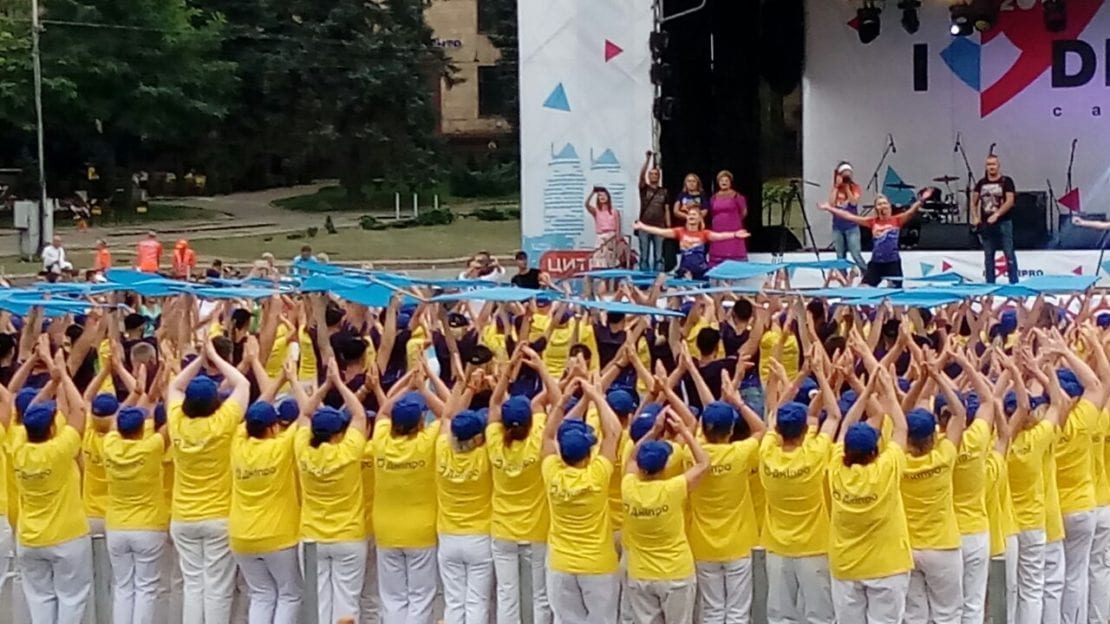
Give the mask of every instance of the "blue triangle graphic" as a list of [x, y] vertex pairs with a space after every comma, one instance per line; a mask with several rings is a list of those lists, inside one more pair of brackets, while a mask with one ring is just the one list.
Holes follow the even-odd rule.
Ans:
[[565, 89], [563, 84], [559, 83], [544, 102], [543, 106], [550, 109], [568, 112], [571, 110]]
[[933, 264], [921, 262], [920, 264], [921, 272], [923, 276], [929, 276], [933, 271], [936, 265]]
[[1110, 261], [1106, 261], [1100, 266], [1102, 266], [1102, 270], [1107, 273], [1110, 274]]
[[942, 59], [957, 78], [976, 91], [980, 91], [981, 79], [981, 46], [964, 37], [956, 37], [940, 54]]
[[789, 278], [792, 279], [794, 278], [796, 271], [798, 267], [794, 266], [788, 266], [787, 269]]
[[910, 205], [915, 199], [915, 193], [911, 190], [894, 188], [894, 185], [904, 183], [903, 179], [900, 176], [892, 167], [888, 167], [883, 184], [883, 193], [890, 201], [894, 205]]
[[559, 159], [578, 160], [578, 156], [575, 149], [571, 144], [567, 143], [558, 153], [554, 155], [554, 159]]
[[619, 165], [620, 163], [611, 149], [606, 149], [593, 164], [598, 165]]

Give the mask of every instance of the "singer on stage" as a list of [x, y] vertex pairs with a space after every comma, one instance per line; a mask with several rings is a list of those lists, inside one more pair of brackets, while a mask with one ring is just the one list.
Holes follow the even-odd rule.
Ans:
[[[841, 161], [834, 171], [834, 182], [830, 192], [829, 205], [854, 215], [860, 214], [858, 208], [861, 195], [861, 187], [853, 181], [854, 174], [851, 164], [846, 161]], [[833, 216], [833, 240], [835, 252], [838, 259], [846, 259], [849, 253], [861, 271], [866, 270], [866, 263], [863, 258], [859, 225], [845, 219]]]
[[992, 154], [986, 160], [986, 176], [977, 182], [971, 196], [970, 224], [977, 230], [984, 252], [984, 274], [987, 283], [996, 283], [995, 254], [1000, 248], [1005, 256], [1009, 283], [1014, 284], [1018, 282], [1018, 265], [1014, 245], [1012, 216], [1010, 212], [1015, 202], [1016, 193], [1014, 181], [1009, 177], [1002, 175], [999, 157]]

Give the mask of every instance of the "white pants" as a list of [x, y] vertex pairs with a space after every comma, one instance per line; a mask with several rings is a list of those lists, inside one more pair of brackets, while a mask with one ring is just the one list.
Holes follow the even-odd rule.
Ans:
[[378, 548], [378, 578], [382, 609], [381, 624], [430, 624], [434, 622], [433, 609], [437, 587], [436, 548], [408, 549]]
[[18, 546], [18, 560], [22, 573], [22, 583], [31, 618], [32, 624], [79, 624], [84, 621], [85, 613], [92, 591], [92, 549], [91, 538], [87, 535], [58, 545], [39, 548]]
[[752, 597], [752, 559], [748, 557], [728, 562], [696, 562], [696, 596], [700, 617], [699, 621], [705, 624], [746, 623], [750, 621], [750, 616]]
[[156, 621], [160, 624], [181, 624], [182, 618], [184, 585], [177, 553], [172, 541], [167, 533], [165, 537], [162, 556], [159, 565], [159, 578], [158, 593], [156, 603]]
[[1063, 543], [1065, 559], [1065, 580], [1061, 603], [1061, 621], [1065, 624], [1086, 624], [1088, 607], [1089, 569], [1092, 551], [1092, 547], [1097, 521], [1094, 510], [1067, 514], [1063, 517], [1065, 528], [1065, 538]]
[[553, 624], [553, 615], [547, 598], [546, 585], [546, 543], [527, 543], [521, 544], [495, 539], [491, 546], [496, 579], [497, 624], [517, 624], [522, 621], [520, 613], [521, 594], [520, 573], [522, 564], [529, 566], [531, 573], [533, 620], [534, 624]]
[[445, 624], [489, 624], [490, 599], [493, 592], [493, 567], [490, 545], [490, 537], [486, 535], [459, 535], [439, 534], [438, 565], [444, 593], [445, 611]]
[[1088, 621], [1100, 624], [1110, 621], [1110, 505], [1096, 509], [1096, 523], [1092, 543], [1090, 565], [1088, 575]]
[[1065, 579], [1065, 550], [1062, 540], [1046, 544], [1045, 549], [1043, 609], [1041, 620], [1042, 624], [1060, 624], [1062, 601]]
[[628, 601], [632, 621], [637, 623], [660, 624], [689, 624], [693, 622], [694, 608], [697, 592], [695, 576], [683, 580], [673, 581], [646, 581], [629, 578], [627, 584]]
[[367, 542], [367, 552], [363, 585], [360, 597], [360, 621], [364, 624], [376, 624], [379, 618], [380, 606], [377, 571], [377, 550], [374, 538], [370, 538]]
[[363, 541], [353, 542], [317, 543], [318, 574], [317, 578], [318, 606], [319, 622], [335, 622], [343, 617], [358, 617], [360, 610], [360, 598], [363, 587], [367, 554], [367, 543]]
[[166, 542], [166, 533], [156, 531], [121, 531], [109, 531], [105, 537], [114, 581], [113, 606], [113, 623], [118, 624], [150, 624], [154, 621], [159, 585], [159, 575]]
[[171, 521], [170, 532], [179, 560], [184, 586], [182, 613], [184, 624], [222, 624], [230, 619], [236, 575], [236, 566], [230, 550], [226, 519], [192, 522]]
[[248, 624], [296, 624], [302, 602], [303, 588], [303, 581], [298, 558], [298, 550], [295, 546], [279, 551], [257, 554], [235, 554], [235, 558], [246, 582], [249, 593], [249, 603]]
[[547, 592], [556, 621], [562, 624], [612, 624], [617, 618], [620, 579], [618, 573], [597, 575], [568, 574], [549, 569], [547, 573]]
[[[833, 624], [834, 618], [828, 557], [824, 555], [807, 557], [785, 557], [767, 552], [766, 559], [768, 589], [767, 604], [767, 620], [769, 624], [790, 624], [804, 622], [810, 624]], [[748, 614], [746, 609], [742, 616], [733, 613], [726, 621], [747, 621]], [[725, 618], [716, 618], [717, 622], [726, 622]]]
[[0, 594], [3, 593], [5, 584], [10, 570], [12, 570], [14, 558], [14, 550], [15, 546], [12, 528], [4, 514], [0, 512]]
[[980, 624], [984, 621], [990, 560], [990, 532], [961, 535], [962, 582], [963, 602], [961, 620], [962, 624]]
[[904, 615], [906, 599], [909, 583], [909, 573], [903, 573], [881, 578], [852, 581], [832, 578], [831, 590], [835, 614], [838, 622], [858, 624], [900, 624]]
[[906, 598], [906, 610], [904, 620], [908, 624], [958, 624], [961, 620], [963, 597], [961, 585], [963, 577], [962, 562], [963, 558], [960, 550], [922, 550], [913, 550], [914, 569], [910, 572], [910, 583]]
[[1009, 621], [1014, 621], [1017, 613], [1018, 588], [1019, 550], [1017, 534], [1006, 537], [1004, 558], [1007, 616]]
[[1017, 600], [1013, 618], [1014, 624], [1040, 624], [1044, 610], [1046, 551], [1046, 539], [1044, 529], [1020, 531], [1017, 536], [1018, 548], [1017, 575]]

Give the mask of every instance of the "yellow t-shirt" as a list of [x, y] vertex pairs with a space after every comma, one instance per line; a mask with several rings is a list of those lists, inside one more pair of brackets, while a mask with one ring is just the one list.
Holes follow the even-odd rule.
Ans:
[[103, 442], [105, 433], [95, 431], [90, 418], [87, 423], [82, 442], [83, 469], [82, 476], [82, 498], [84, 511], [89, 518], [104, 518], [108, 501], [108, 487], [103, 458]]
[[992, 557], [999, 556], [1005, 553], [1006, 547], [1006, 539], [1017, 532], [1013, 517], [1013, 509], [1011, 501], [1006, 459], [1000, 452], [992, 450], [987, 458], [986, 483], [986, 504], [988, 511], [988, 516], [990, 536], [990, 553]]
[[616, 572], [618, 565], [608, 506], [608, 484], [613, 468], [613, 462], [598, 454], [583, 468], [566, 466], [558, 455], [550, 455], [542, 460], [541, 468], [549, 505], [551, 521], [548, 539], [550, 569], [567, 574], [610, 574]]
[[1107, 470], [1107, 451], [1110, 447], [1110, 410], [1104, 409], [1100, 413], [1097, 430], [1092, 436], [1092, 454], [1096, 480], [1095, 486], [1096, 490], [1096, 505], [1101, 506], [1110, 505], [1110, 474]]
[[233, 486], [228, 528], [231, 549], [237, 553], [254, 554], [283, 550], [294, 546], [299, 542], [300, 508], [297, 502], [294, 448], [294, 435], [299, 428], [295, 425], [284, 430], [274, 438], [264, 439], [249, 437], [244, 426], [239, 426], [232, 443]]
[[272, 378], [276, 378], [281, 376], [285, 362], [288, 358], [289, 344], [289, 336], [290, 330], [284, 323], [278, 322], [272, 349], [266, 360], [264, 367], [267, 374]]
[[507, 335], [498, 331], [496, 320], [491, 320], [488, 324], [480, 328], [480, 343], [490, 349], [494, 355], [494, 361], [501, 363], [508, 361], [507, 344]]
[[373, 446], [372, 440], [368, 440], [364, 446], [361, 464], [361, 472], [362, 482], [364, 517], [364, 527], [368, 536], [373, 536], [373, 510], [374, 492], [375, 486], [374, 482], [375, 472]]
[[317, 380], [317, 360], [316, 355], [313, 349], [313, 343], [311, 335], [305, 328], [301, 328], [298, 334], [299, 350], [298, 375], [298, 379], [303, 382], [311, 382], [315, 383]]
[[906, 455], [906, 465], [902, 474], [901, 493], [909, 531], [910, 542], [912, 549], [945, 550], [954, 549], [960, 547], [960, 535], [953, 503], [953, 473], [958, 451], [955, 445], [944, 436], [936, 441], [932, 450], [922, 456]]
[[1045, 486], [1045, 526], [1046, 542], [1051, 543], [1063, 540], [1065, 531], [1060, 505], [1059, 490], [1056, 481], [1051, 475], [1055, 475], [1057, 471], [1055, 447], [1059, 438], [1059, 434], [1046, 453], [1044, 459], [1043, 470]]
[[989, 530], [985, 497], [986, 463], [991, 450], [991, 430], [987, 422], [977, 418], [964, 432], [959, 447], [953, 474], [952, 494], [957, 524], [961, 535], [979, 534]]
[[622, 493], [622, 483], [625, 467], [628, 457], [634, 445], [631, 441], [628, 427], [621, 429], [620, 439], [617, 446], [618, 451], [609, 485], [609, 504], [611, 521], [614, 532], [620, 531], [623, 525], [623, 519], [624, 509]]
[[598, 366], [598, 358], [595, 338], [592, 325], [588, 320], [584, 321], [576, 319], [552, 331], [546, 346], [542, 353], [542, 358], [549, 372], [556, 378], [561, 377], [565, 370], [571, 347], [573, 347], [574, 329], [578, 325], [578, 343], [588, 346], [591, 352], [591, 360], [588, 364], [591, 370], [596, 370]]
[[104, 466], [108, 482], [108, 505], [105, 520], [107, 530], [130, 530], [165, 531], [169, 524], [169, 501], [163, 494], [163, 458], [166, 450], [165, 441], [161, 435], [148, 436], [138, 440], [125, 439], [117, 431], [107, 433], [103, 440], [103, 452]]
[[364, 523], [362, 480], [362, 460], [366, 443], [366, 435], [354, 427], [348, 427], [339, 443], [324, 442], [317, 447], [311, 447], [312, 434], [310, 428], [299, 428], [294, 435], [294, 449], [300, 482], [302, 501], [300, 532], [302, 538], [328, 543], [363, 541], [367, 535]]
[[[771, 363], [781, 334], [779, 330], [772, 329], [763, 333], [760, 340], [759, 353], [759, 377], [765, 387], [771, 375]], [[797, 377], [800, 367], [800, 350], [797, 336], [792, 332], [788, 332], [783, 345], [781, 363], [791, 381]]]
[[764, 435], [760, 448], [760, 478], [766, 497], [766, 515], [762, 537], [763, 544], [768, 552], [787, 557], [803, 557], [827, 554], [829, 544], [829, 509], [826, 494], [826, 476], [833, 445], [832, 438], [810, 427], [801, 446], [790, 451], [783, 450], [781, 437], [777, 432], [769, 431]]
[[182, 400], [170, 402], [167, 409], [167, 421], [174, 449], [174, 492], [172, 512], [174, 521], [196, 521], [227, 518], [230, 511], [231, 487], [231, 441], [237, 426], [243, 420], [244, 408], [229, 398], [209, 417], [191, 418], [182, 413]]
[[829, 552], [831, 574], [835, 579], [846, 580], [876, 579], [906, 572], [914, 568], [906, 518], [900, 491], [901, 478], [907, 464], [903, 449], [896, 442], [890, 442], [874, 461], [866, 465], [844, 466], [844, 447], [842, 443], [834, 444], [829, 467], [829, 480], [832, 499]]
[[540, 460], [546, 413], [538, 412], [533, 415], [532, 425], [527, 438], [510, 444], [505, 442], [505, 427], [500, 423], [490, 423], [486, 429], [487, 442], [486, 449], [490, 462], [492, 476], [491, 525], [492, 538], [516, 542], [542, 543], [546, 541], [550, 519], [545, 493]]
[[685, 476], [679, 476], [667, 479], [644, 481], [636, 474], [625, 474], [622, 480], [622, 492], [625, 518], [622, 539], [628, 558], [628, 574], [631, 579], [647, 581], [666, 581], [687, 579], [694, 575], [694, 558], [687, 538], [684, 509], [688, 491]]
[[1056, 484], [1058, 489], [1061, 514], [1068, 514], [1093, 510], [1095, 506], [1095, 487], [1097, 476], [1092, 456], [1096, 447], [1092, 437], [1098, 435], [1100, 412], [1099, 408], [1086, 399], [1080, 399], [1071, 410], [1056, 441], [1055, 448], [1056, 472]]
[[1045, 478], [1044, 469], [1045, 453], [1049, 451], [1056, 436], [1056, 427], [1048, 421], [1041, 421], [1033, 427], [1016, 433], [1007, 454], [1007, 472], [1013, 505], [1015, 520], [1019, 530], [1045, 529]]
[[87, 535], [89, 531], [80, 496], [80, 478], [76, 459], [83, 443], [77, 431], [68, 425], [63, 425], [54, 437], [41, 443], [28, 442], [25, 432], [12, 436], [12, 467], [15, 474], [20, 505], [17, 533], [19, 543], [27, 547], [39, 548], [58, 545]]
[[453, 535], [488, 535], [490, 531], [492, 486], [489, 459], [485, 449], [477, 447], [463, 453], [456, 450], [448, 433], [442, 433], [436, 440], [437, 531], [442, 534]]
[[[690, 353], [695, 357], [699, 355], [699, 350], [697, 346], [697, 336], [704, 328], [720, 329], [718, 322], [710, 322], [704, 319], [700, 319], [696, 321], [687, 334], [685, 339]], [[719, 350], [723, 355], [723, 344]]]
[[750, 471], [759, 464], [759, 443], [755, 438], [731, 443], [705, 443], [704, 448], [710, 459], [710, 466], [699, 485], [689, 493], [689, 546], [696, 561], [715, 562], [732, 561], [750, 556], [751, 548], [758, 543], [759, 536], [755, 511], [750, 493]]
[[437, 505], [435, 444], [440, 431], [440, 421], [435, 421], [414, 435], [394, 438], [391, 433], [391, 420], [380, 416], [375, 421], [372, 442], [376, 470], [375, 477], [373, 528], [378, 546], [386, 548], [425, 548], [434, 546], [437, 541]]

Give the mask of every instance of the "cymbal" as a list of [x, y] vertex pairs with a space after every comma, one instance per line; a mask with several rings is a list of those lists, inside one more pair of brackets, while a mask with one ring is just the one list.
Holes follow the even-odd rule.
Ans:
[[959, 180], [960, 178], [954, 176], [948, 175], [944, 175], [944, 176], [933, 178], [933, 182], [945, 183], [949, 183], [954, 182]]
[[899, 190], [913, 190], [917, 187], [902, 182], [886, 185], [887, 187]]

